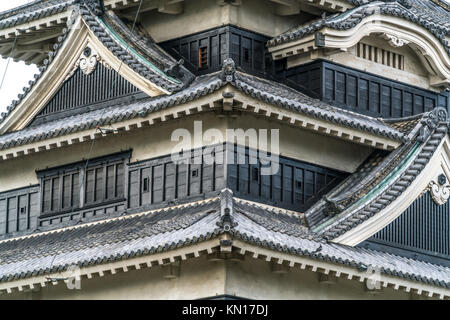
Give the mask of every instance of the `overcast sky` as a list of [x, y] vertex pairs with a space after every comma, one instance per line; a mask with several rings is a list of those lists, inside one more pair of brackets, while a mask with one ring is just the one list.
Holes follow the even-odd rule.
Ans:
[[[11, 60], [5, 74], [5, 70], [7, 65], [7, 56], [0, 59], [0, 84], [3, 77], [5, 75], [3, 86], [0, 90], [0, 113], [5, 111], [7, 106], [11, 103], [12, 100], [17, 99], [17, 95], [22, 92], [23, 87], [28, 86], [28, 81], [32, 79], [34, 74], [38, 72], [37, 66], [33, 65], [28, 66], [21, 62], [16, 63]], [[0, 12], [28, 3], [35, 0], [0, 0]]]

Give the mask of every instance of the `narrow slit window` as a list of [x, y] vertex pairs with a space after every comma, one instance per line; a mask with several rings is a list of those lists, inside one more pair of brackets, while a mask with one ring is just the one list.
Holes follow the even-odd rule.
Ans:
[[208, 47], [206, 46], [202, 47], [200, 47], [198, 53], [198, 65], [199, 69], [203, 69], [208, 67]]
[[143, 179], [143, 184], [142, 189], [143, 187], [143, 192], [145, 193], [149, 192], [149, 178], [147, 177]]

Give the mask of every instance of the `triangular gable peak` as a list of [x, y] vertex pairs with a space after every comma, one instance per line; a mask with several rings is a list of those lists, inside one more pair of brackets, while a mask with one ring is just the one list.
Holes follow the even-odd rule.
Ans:
[[[307, 212], [306, 216], [313, 231], [322, 235], [333, 242], [353, 246], [357, 245], [371, 237], [392, 223], [408, 210], [411, 205], [425, 193], [429, 192], [436, 205], [441, 206], [448, 202], [450, 195], [450, 139], [448, 134], [449, 122], [446, 110], [442, 108], [438, 108], [420, 118], [402, 122], [401, 125], [409, 126], [408, 122], [417, 124], [409, 131], [409, 141], [389, 155], [381, 156], [375, 155], [364, 164], [355, 174], [350, 177]], [[431, 211], [436, 209], [433, 204], [424, 209]], [[356, 178], [360, 183], [352, 187], [352, 183]]]
[[45, 108], [58, 93], [64, 84], [80, 71], [87, 77], [91, 76], [98, 67], [109, 70], [113, 70], [117, 80], [111, 79], [111, 87], [115, 86], [117, 81], [123, 81], [152, 97], [175, 92], [183, 88], [186, 82], [193, 78], [172, 59], [164, 53], [154, 48], [147, 49], [145, 41], [132, 33], [112, 12], [95, 12], [90, 4], [82, 4], [74, 8], [71, 18], [68, 22], [68, 28], [61, 37], [41, 69], [41, 73], [35, 76], [36, 81], [30, 81], [30, 88], [24, 88], [24, 94], [19, 95], [19, 100], [8, 107], [8, 112], [0, 117], [0, 134], [20, 130], [31, 124], [36, 117], [45, 112]]

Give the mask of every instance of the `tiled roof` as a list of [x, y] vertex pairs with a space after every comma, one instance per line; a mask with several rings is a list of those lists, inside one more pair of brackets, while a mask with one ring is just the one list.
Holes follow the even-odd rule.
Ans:
[[444, 46], [450, 56], [450, 47], [446, 37], [450, 35], [450, 12], [430, 0], [420, 0], [387, 1], [353, 0], [352, 2], [356, 7], [341, 14], [336, 14], [292, 29], [268, 41], [267, 45], [270, 47], [294, 41], [316, 32], [325, 27], [340, 30], [347, 30], [353, 28], [357, 25], [365, 18], [379, 12], [386, 15], [401, 17], [405, 19], [413, 22], [429, 30]]
[[420, 121], [410, 120], [416, 123], [415, 127], [408, 132], [410, 139], [400, 147], [390, 153], [375, 152], [355, 173], [351, 175], [338, 186], [308, 210], [305, 214], [309, 225], [313, 231], [323, 235], [326, 239], [334, 239], [364, 222], [388, 206], [399, 197], [424, 169], [450, 128], [446, 110], [442, 108], [438, 108], [423, 115]]
[[96, 222], [4, 241], [0, 241], [0, 281], [5, 282], [63, 271], [74, 265], [81, 267], [102, 264], [171, 250], [207, 240], [225, 233], [250, 244], [290, 254], [357, 268], [364, 266], [378, 268], [381, 273], [450, 289], [450, 270], [446, 267], [366, 249], [326, 243], [313, 238], [305, 227], [302, 217], [281, 211], [273, 212], [266, 208], [234, 198], [230, 190], [226, 189], [221, 192], [220, 197], [182, 205]]
[[70, 5], [74, 4], [77, 0], [36, 0], [27, 4], [5, 11], [0, 13], [0, 30], [12, 27], [59, 13], [65, 11]]
[[[177, 62], [161, 49], [149, 38], [145, 38], [132, 32], [119, 20], [112, 11], [108, 11], [100, 17], [94, 15], [91, 10], [80, 4], [80, 12], [83, 19], [92, 31], [105, 46], [120, 60], [137, 73], [155, 84], [171, 92], [180, 91], [193, 80], [193, 75], [183, 67], [181, 66], [174, 76], [167, 75], [174, 72], [170, 70], [177, 66]], [[58, 37], [58, 42], [53, 46], [54, 50], [49, 53], [48, 59], [44, 60], [43, 66], [39, 68], [40, 73], [34, 75], [34, 80], [30, 81], [28, 87], [23, 88], [23, 93], [18, 95], [18, 100], [14, 100], [11, 105], [7, 107], [7, 111], [2, 113], [0, 119], [1, 124], [28, 94], [48, 69], [50, 65], [54, 60], [67, 37], [70, 31], [64, 28], [62, 36]], [[124, 36], [126, 40], [120, 36]]]
[[353, 267], [358, 268], [362, 266], [371, 267], [385, 274], [408, 279], [415, 281], [419, 281], [450, 289], [450, 268], [443, 266], [428, 263], [377, 251], [361, 248], [357, 248], [336, 244], [319, 242], [302, 237], [298, 237], [284, 233], [277, 232], [260, 225], [242, 214], [235, 214], [234, 222], [238, 224], [231, 232], [234, 236], [248, 243], [278, 251], [285, 252], [291, 254]]
[[62, 36], [58, 37], [58, 41], [53, 47], [53, 51], [49, 52], [48, 59], [44, 60], [43, 65], [39, 69], [39, 73], [35, 74], [32, 81], [31, 79], [28, 83], [28, 86], [23, 88], [23, 92], [18, 95], [18, 99], [12, 101], [10, 105], [6, 107], [6, 112], [2, 112], [0, 115], [0, 123], [2, 123], [9, 115], [20, 103], [32, 89], [47, 70], [51, 62], [52, 62], [62, 46], [66, 38], [67, 38], [68, 30], [64, 28]]
[[322, 102], [281, 84], [233, 71], [229, 82], [224, 77], [224, 72], [197, 77], [188, 87], [181, 91], [170, 95], [144, 99], [134, 103], [109, 106], [105, 109], [101, 109], [45, 123], [38, 126], [28, 127], [22, 130], [9, 133], [0, 136], [0, 150], [47, 139], [108, 124], [114, 123], [137, 117], [142, 117], [149, 113], [197, 99], [218, 90], [228, 83], [232, 85], [246, 94], [269, 103], [320, 119], [401, 141], [403, 137], [402, 133], [381, 120], [337, 108]]

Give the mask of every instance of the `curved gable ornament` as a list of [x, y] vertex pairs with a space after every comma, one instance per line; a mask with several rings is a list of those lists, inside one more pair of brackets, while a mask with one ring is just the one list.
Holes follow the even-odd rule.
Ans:
[[429, 184], [428, 188], [427, 189], [430, 193], [434, 202], [438, 205], [443, 205], [447, 203], [450, 197], [450, 185], [447, 178], [444, 174], [440, 174], [437, 180], [437, 181], [432, 180]]
[[87, 25], [85, 20], [75, 10], [71, 16], [69, 23], [70, 29], [64, 29], [64, 35], [58, 43], [54, 52], [50, 53], [47, 62], [33, 85], [9, 113], [7, 117], [0, 122], [0, 134], [10, 131], [20, 130], [26, 127], [56, 93], [65, 81], [73, 75], [79, 67], [84, 74], [88, 75], [94, 72], [100, 61], [108, 69], [120, 70], [123, 78], [148, 95], [152, 97], [171, 93], [167, 89], [141, 74], [135, 71], [110, 50]]

